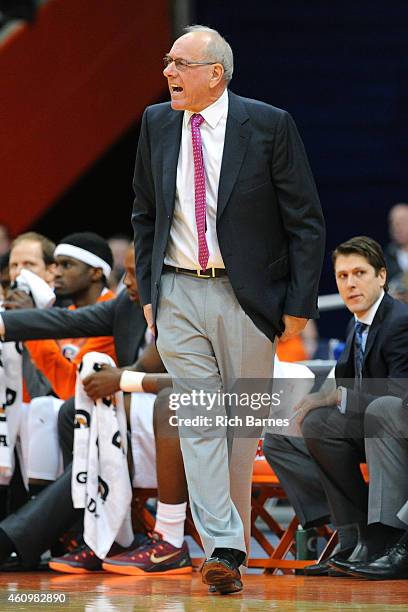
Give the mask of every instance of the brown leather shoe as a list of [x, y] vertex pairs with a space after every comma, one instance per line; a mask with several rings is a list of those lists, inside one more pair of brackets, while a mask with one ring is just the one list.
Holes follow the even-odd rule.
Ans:
[[206, 560], [202, 568], [202, 579], [204, 583], [209, 585], [211, 589], [211, 593], [227, 594], [236, 593], [242, 591], [243, 587], [237, 561], [234, 555], [229, 553], [229, 551], [219, 551], [216, 556], [213, 556]]

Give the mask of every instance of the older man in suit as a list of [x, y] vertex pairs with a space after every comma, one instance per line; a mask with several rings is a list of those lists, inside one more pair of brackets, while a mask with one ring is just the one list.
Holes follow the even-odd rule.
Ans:
[[[328, 574], [330, 566], [344, 572], [349, 566], [363, 561], [400, 537], [403, 524], [396, 519], [396, 514], [408, 494], [408, 489], [397, 467], [395, 453], [382, 453], [382, 457], [372, 452], [375, 437], [383, 437], [378, 424], [374, 425], [379, 406], [377, 396], [392, 395], [389, 405], [396, 423], [401, 415], [395, 408], [395, 403], [400, 406], [408, 378], [408, 306], [389, 297], [385, 259], [380, 245], [371, 238], [359, 235], [336, 247], [332, 257], [337, 285], [344, 304], [355, 315], [349, 326], [345, 349], [338, 361], [332, 386], [319, 393], [308, 396], [298, 406], [304, 440], [266, 435], [264, 447], [266, 457], [278, 474], [289, 497], [301, 516], [311, 517], [316, 524], [328, 511], [323, 499], [325, 493], [333, 520], [340, 531], [341, 550], [325, 563], [305, 569], [306, 574]], [[371, 479], [369, 490], [361, 474], [360, 463], [367, 460]], [[391, 469], [400, 483], [392, 483], [384, 475]], [[306, 507], [308, 503], [315, 504], [314, 511]], [[314, 500], [310, 499], [310, 490], [315, 491]]]
[[[308, 318], [317, 317], [317, 292], [324, 247], [324, 225], [318, 196], [300, 137], [288, 113], [264, 103], [239, 97], [226, 89], [234, 71], [231, 47], [217, 32], [203, 26], [192, 26], [175, 42], [163, 62], [172, 102], [148, 107], [144, 113], [134, 175], [135, 198], [132, 219], [135, 235], [138, 283], [148, 326], [158, 334], [157, 346], [178, 393], [230, 391], [233, 381], [242, 389], [243, 379], [271, 380], [275, 336], [290, 337], [302, 331]], [[238, 567], [245, 559], [249, 543], [251, 475], [257, 440], [231, 434], [227, 438], [210, 425], [205, 432], [199, 426], [180, 433], [193, 517], [208, 557], [203, 568], [203, 581], [222, 594], [242, 590]], [[228, 416], [229, 410], [218, 404], [218, 415]]]

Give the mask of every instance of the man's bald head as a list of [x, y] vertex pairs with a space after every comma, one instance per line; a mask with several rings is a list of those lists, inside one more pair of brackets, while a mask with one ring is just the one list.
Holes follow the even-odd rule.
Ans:
[[202, 48], [203, 58], [207, 61], [209, 61], [222, 64], [224, 71], [224, 79], [227, 84], [231, 81], [234, 67], [233, 60], [233, 53], [231, 47], [227, 41], [215, 30], [206, 26], [200, 25], [193, 25], [185, 28], [185, 32], [184, 36], [193, 36], [198, 38], [202, 44]]

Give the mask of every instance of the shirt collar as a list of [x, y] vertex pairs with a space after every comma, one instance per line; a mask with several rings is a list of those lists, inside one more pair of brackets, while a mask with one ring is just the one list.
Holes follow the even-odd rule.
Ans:
[[[213, 103], [201, 111], [200, 113], [204, 119], [209, 125], [213, 129], [217, 126], [222, 117], [227, 115], [228, 111], [228, 92], [226, 88], [222, 95]], [[194, 113], [191, 111], [186, 110], [184, 113], [184, 125], [186, 128], [189, 122], [191, 118]]]
[[365, 314], [363, 317], [359, 317], [355, 314], [355, 320], [370, 326], [372, 323], [382, 300], [385, 294], [386, 293], [382, 290], [380, 297], [377, 300], [370, 308]]

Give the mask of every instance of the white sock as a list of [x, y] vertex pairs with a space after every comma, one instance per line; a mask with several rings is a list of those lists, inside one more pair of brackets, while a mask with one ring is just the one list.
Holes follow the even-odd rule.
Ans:
[[163, 539], [179, 549], [182, 546], [184, 538], [184, 526], [186, 515], [187, 502], [179, 504], [168, 504], [158, 501], [157, 506], [156, 522], [154, 530], [161, 534]]

